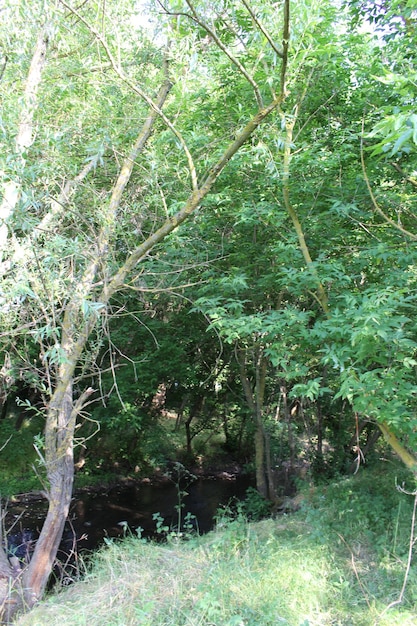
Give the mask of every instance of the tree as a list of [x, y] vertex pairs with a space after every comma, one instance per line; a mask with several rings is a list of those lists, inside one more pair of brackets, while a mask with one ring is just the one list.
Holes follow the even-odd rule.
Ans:
[[[251, 228], [258, 243], [257, 254], [251, 255], [249, 244], [231, 273], [219, 277], [213, 288], [205, 291], [199, 303], [223, 338], [246, 350], [245, 365], [256, 345], [251, 387], [247, 370], [242, 380], [256, 421], [260, 424], [253, 395], [264, 398], [265, 359], [270, 372], [283, 381], [282, 396], [316, 405], [318, 441], [322, 441], [320, 404], [326, 396], [349, 407], [344, 418], [354, 427], [357, 417], [377, 427], [406, 465], [415, 471], [415, 387], [413, 381], [416, 344], [415, 326], [410, 313], [414, 305], [414, 219], [410, 208], [414, 197], [403, 189], [395, 170], [411, 188], [416, 184], [413, 177], [415, 134], [410, 67], [411, 51], [401, 29], [393, 34], [395, 12], [402, 3], [395, 3], [394, 13], [386, 14], [386, 60], [380, 56], [380, 40], [373, 34], [365, 37], [337, 30], [341, 20], [321, 5], [319, 27], [307, 29], [314, 39], [307, 48], [305, 62], [297, 65], [300, 72], [282, 108], [272, 134], [269, 126], [247, 160], [245, 174], [252, 181], [251, 192], [242, 193], [242, 183], [229, 194], [231, 203], [241, 206], [234, 236], [236, 241], [243, 223]], [[258, 490], [266, 496], [267, 459], [264, 437], [258, 437]], [[339, 35], [330, 43], [325, 19]], [[273, 228], [276, 234], [275, 256], [271, 256]], [[361, 149], [362, 124], [368, 131]], [[376, 87], [377, 83], [388, 86], [384, 91]], [[281, 392], [275, 387], [276, 403]], [[364, 54], [370, 63], [363, 67]], [[391, 73], [394, 63], [399, 73]]]
[[[83, 388], [83, 380], [94, 362], [114, 294], [129, 287], [137, 288], [146, 277], [147, 265], [153, 253], [161, 254], [160, 244], [199, 209], [228, 163], [285, 98], [289, 37], [289, 1], [283, 3], [283, 19], [272, 8], [267, 12], [273, 26], [272, 36], [253, 7], [220, 6], [214, 14], [188, 1], [182, 10], [163, 6], [170, 42], [157, 47], [142, 34], [139, 42], [130, 34], [131, 6], [125, 3], [103, 7], [92, 2], [78, 9], [64, 1], [48, 4], [46, 19], [38, 6], [24, 7], [36, 29], [28, 28], [29, 37], [38, 28], [36, 45], [26, 77], [23, 98], [6, 109], [6, 139], [11, 157], [3, 165], [3, 199], [1, 207], [2, 301], [3, 351], [11, 355], [14, 371], [31, 372], [32, 382], [43, 393], [45, 426], [43, 456], [48, 513], [29, 565], [14, 570], [0, 548], [0, 601], [7, 620], [20, 608], [30, 608], [43, 595], [60, 541], [72, 494], [74, 434], [78, 417], [92, 399], [94, 388]], [[229, 140], [215, 135], [215, 123], [207, 128], [214, 148], [192, 156], [196, 141], [181, 110], [183, 100], [199, 102], [197, 84], [207, 71], [212, 81], [223, 80], [222, 72], [251, 103], [237, 118], [230, 114]], [[9, 42], [12, 51], [5, 56], [2, 88], [6, 93], [13, 78], [13, 67], [20, 64], [16, 39]], [[196, 76], [175, 82], [175, 73], [190, 72], [190, 62], [203, 64]], [[165, 155], [157, 154], [157, 132], [168, 150], [168, 176], [164, 177]], [[270, 88], [259, 87], [257, 73], [261, 50], [263, 60], [261, 76]], [[11, 20], [20, 23], [16, 6], [6, 7]], [[197, 48], [198, 54], [179, 56], [186, 45]], [[283, 28], [282, 43], [276, 40], [278, 24]], [[132, 118], [128, 131], [120, 122]], [[242, 51], [231, 52], [238, 41]], [[282, 64], [277, 82], [275, 67]], [[35, 362], [28, 358], [36, 350]], [[12, 149], [12, 135], [18, 137]]]

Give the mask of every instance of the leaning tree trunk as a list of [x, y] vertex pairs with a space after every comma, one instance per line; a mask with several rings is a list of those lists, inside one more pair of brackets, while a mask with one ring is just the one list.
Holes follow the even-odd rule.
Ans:
[[23, 569], [19, 567], [13, 568], [3, 549], [0, 546], [0, 618], [9, 622], [17, 612], [29, 609], [42, 598], [52, 571], [68, 514], [72, 496], [74, 470], [73, 451], [74, 432], [78, 414], [93, 391], [90, 387], [74, 402], [73, 397], [73, 375], [83, 343], [83, 336], [73, 343], [71, 335], [64, 332], [62, 345], [66, 350], [67, 357], [59, 368], [57, 383], [46, 412], [45, 437], [45, 457], [46, 477], [48, 486], [45, 494], [49, 503], [47, 515], [33, 554], [28, 565]]
[[42, 597], [51, 573], [68, 515], [72, 494], [74, 469], [73, 464], [73, 437], [76, 417], [73, 405], [72, 380], [62, 389], [58, 389], [48, 409], [45, 436], [45, 441], [47, 478], [49, 486], [47, 496], [49, 503], [47, 515], [29, 565], [23, 576], [23, 583], [25, 604], [29, 609]]
[[18, 611], [30, 609], [43, 595], [52, 570], [67, 518], [72, 495], [73, 475], [73, 436], [79, 402], [73, 405], [72, 396], [72, 378], [68, 383], [57, 387], [47, 412], [45, 432], [45, 462], [49, 487], [46, 493], [49, 503], [48, 512], [33, 554], [28, 566], [22, 569], [19, 565], [12, 566], [3, 549], [0, 547], [0, 618], [8, 623]]

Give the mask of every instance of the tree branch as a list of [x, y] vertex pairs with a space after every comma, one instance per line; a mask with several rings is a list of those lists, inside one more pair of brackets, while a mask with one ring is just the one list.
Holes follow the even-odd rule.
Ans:
[[377, 424], [387, 442], [400, 458], [403, 463], [417, 476], [417, 461], [416, 457], [408, 452], [390, 429], [388, 425], [384, 422], [377, 422]]
[[80, 14], [78, 10], [70, 6], [63, 0], [59, 0], [61, 4], [78, 17], [78, 18], [94, 36], [103, 48], [110, 62], [113, 69], [120, 79], [144, 100], [153, 111], [155, 111], [179, 141], [187, 158], [192, 187], [195, 191], [198, 187], [196, 169], [191, 154], [185, 141], [182, 135], [170, 120], [166, 116], [157, 104], [139, 87], [126, 75], [114, 58], [106, 41], [102, 35]]
[[252, 86], [259, 109], [263, 109], [263, 102], [258, 85], [257, 84], [237, 58], [233, 55], [223, 43], [212, 28], [211, 28], [204, 22], [200, 19], [195, 9], [190, 0], [185, 0], [192, 13], [192, 15], [187, 16], [204, 29], [217, 45], [237, 68], [239, 71]]
[[[133, 146], [129, 155], [124, 161], [110, 199], [106, 222], [100, 231], [93, 256], [66, 307], [62, 324], [63, 347], [67, 353], [67, 360], [61, 368], [60, 380], [69, 382], [74, 373], [77, 362], [80, 358], [88, 338], [96, 323], [97, 317], [101, 313], [100, 309], [90, 315], [89, 319], [84, 320], [84, 325], [75, 339], [75, 335], [79, 326], [79, 319], [83, 302], [90, 296], [95, 282], [98, 270], [107, 256], [110, 239], [113, 234], [122, 195], [130, 179], [137, 156], [144, 148], [151, 134], [158, 115], [157, 110], [151, 109]], [[157, 106], [158, 110], [163, 106], [173, 85], [167, 78], [161, 86], [158, 95]]]
[[417, 187], [417, 179], [412, 177], [408, 176], [397, 163], [394, 162], [390, 162], [391, 166], [395, 168], [405, 179], [408, 182], [414, 186]]
[[[37, 94], [41, 80], [46, 61], [46, 54], [49, 41], [48, 32], [49, 25], [47, 23], [39, 33], [26, 81], [25, 90], [23, 96], [23, 103], [21, 115], [18, 124], [16, 143], [16, 151], [21, 164], [24, 165], [24, 159], [23, 152], [33, 143], [33, 121], [37, 103]], [[19, 201], [21, 193], [21, 184], [20, 180], [11, 180], [4, 185], [3, 199], [0, 205], [0, 252], [6, 248], [8, 237], [8, 233], [7, 220], [13, 213]], [[4, 270], [8, 269], [5, 265], [0, 271]]]
[[156, 0], [166, 14], [166, 15], [177, 16], [184, 16], [191, 20], [205, 30], [210, 37], [236, 67], [239, 71], [251, 85], [254, 91], [256, 100], [259, 108], [261, 109], [263, 105], [262, 97], [257, 84], [237, 58], [236, 58], [222, 42], [213, 29], [200, 19], [194, 7], [189, 0], [185, 0], [190, 9], [191, 13], [176, 11], [169, 11], [165, 5], [160, 0]]
[[385, 214], [378, 204], [370, 184], [369, 178], [366, 171], [366, 167], [365, 163], [363, 145], [363, 134], [364, 120], [362, 120], [362, 133], [360, 145], [360, 154], [362, 170], [364, 178], [374, 209], [383, 219], [386, 222], [392, 226], [403, 234], [411, 238], [412, 240], [417, 241], [417, 235], [407, 230], [399, 224]]
[[40, 223], [33, 230], [32, 237], [35, 240], [42, 234], [53, 226], [54, 220], [61, 214], [68, 203], [73, 192], [82, 182], [88, 175], [95, 166], [94, 161], [89, 161], [75, 177], [71, 180], [67, 181], [64, 187], [56, 198], [51, 200], [51, 209], [42, 219]]
[[278, 97], [269, 105], [252, 118], [238, 136], [226, 149], [220, 158], [208, 172], [199, 189], [193, 191], [188, 198], [183, 208], [174, 215], [166, 220], [165, 223], [132, 252], [124, 264], [107, 284], [97, 302], [107, 303], [114, 293], [122, 287], [130, 271], [159, 243], [187, 219], [198, 208], [213, 186], [215, 182], [227, 164], [240, 148], [252, 135], [265, 118], [281, 103], [281, 97]]
[[309, 268], [316, 280], [317, 286], [317, 295], [312, 294], [320, 305], [325, 314], [329, 315], [329, 307], [327, 294], [319, 277], [308, 247], [305, 238], [301, 223], [298, 217], [298, 215], [291, 202], [290, 193], [290, 179], [291, 147], [293, 144], [293, 132], [298, 113], [298, 106], [297, 104], [293, 116], [285, 118], [285, 125], [286, 131], [284, 147], [282, 184], [283, 199], [286, 210], [291, 219], [298, 238], [299, 244], [306, 266]]
[[278, 48], [271, 37], [266, 29], [258, 19], [255, 14], [246, 0], [241, 0], [242, 3], [251, 16], [258, 29], [260, 30], [267, 40], [272, 48], [281, 59], [285, 58], [283, 50]]

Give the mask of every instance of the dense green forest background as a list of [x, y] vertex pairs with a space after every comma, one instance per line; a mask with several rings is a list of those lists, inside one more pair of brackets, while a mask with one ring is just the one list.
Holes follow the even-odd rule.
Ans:
[[[0, 92], [1, 96], [0, 314], [1, 376], [0, 463], [2, 495], [32, 488], [43, 488], [56, 515], [38, 550], [52, 560], [72, 494], [74, 461], [79, 485], [109, 476], [149, 476], [175, 461], [205, 469], [236, 463], [255, 476], [258, 493], [271, 503], [279, 500], [289, 477], [322, 481], [357, 472], [360, 467], [399, 459], [413, 473], [417, 467], [416, 412], [416, 233], [417, 141], [416, 85], [416, 0], [386, 2], [307, 0], [302, 2], [180, 1], [142, 5], [129, 1], [80, 3], [9, 0], [1, 8]], [[48, 576], [30, 578], [28, 605], [41, 596]], [[4, 558], [0, 558], [0, 575], [13, 577]], [[35, 577], [36, 558], [28, 577]]]

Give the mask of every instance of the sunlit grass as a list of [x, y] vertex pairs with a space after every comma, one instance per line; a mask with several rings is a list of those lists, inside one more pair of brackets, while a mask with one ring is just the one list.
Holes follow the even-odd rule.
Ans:
[[370, 558], [369, 546], [355, 557], [343, 543], [320, 542], [306, 522], [304, 513], [248, 525], [243, 519], [224, 524], [204, 537], [177, 544], [155, 545], [131, 537], [119, 544], [111, 544], [96, 554], [94, 567], [86, 579], [56, 594], [17, 622], [21, 626], [249, 626], [375, 626], [416, 626], [417, 605], [407, 604], [382, 613], [401, 588], [403, 570], [387, 557], [384, 564]]

